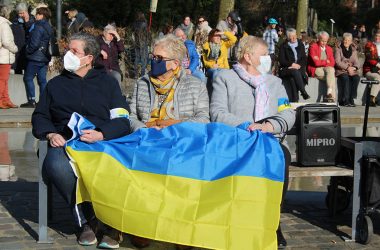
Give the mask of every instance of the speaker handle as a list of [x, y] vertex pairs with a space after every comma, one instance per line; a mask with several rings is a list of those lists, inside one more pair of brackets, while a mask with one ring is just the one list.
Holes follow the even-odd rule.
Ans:
[[368, 80], [364, 79], [360, 81], [362, 82], [360, 83], [367, 84], [376, 84], [374, 85], [379, 84], [379, 81], [377, 80]]

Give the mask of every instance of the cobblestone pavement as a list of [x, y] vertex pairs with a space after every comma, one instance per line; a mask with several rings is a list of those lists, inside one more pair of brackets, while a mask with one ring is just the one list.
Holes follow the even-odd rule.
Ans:
[[[36, 244], [38, 228], [37, 218], [38, 210], [38, 184], [35, 182], [29, 182], [18, 181], [14, 182], [0, 182], [0, 250], [13, 249], [95, 249], [95, 247], [88, 247], [84, 248], [77, 245], [74, 226], [72, 222], [72, 218], [69, 210], [58, 194], [54, 191], [53, 217], [50, 221], [49, 226], [49, 235], [53, 240], [53, 244]], [[350, 221], [351, 216], [349, 210], [333, 218], [328, 215], [328, 211], [324, 204], [325, 192], [289, 191], [286, 200], [284, 210], [281, 217], [281, 223], [284, 234], [288, 241], [288, 249], [380, 249], [380, 236], [379, 217], [375, 218], [374, 222], [375, 228], [375, 234], [370, 244], [366, 245], [362, 245], [357, 243], [345, 243], [340, 236], [348, 236], [351, 234]], [[154, 242], [147, 250], [176, 249], [173, 244]], [[121, 249], [135, 249], [130, 244], [128, 235], [124, 235], [124, 240], [121, 245]]]
[[[11, 181], [0, 181], [0, 250], [17, 249], [97, 249], [93, 247], [81, 247], [77, 245], [74, 227], [69, 209], [58, 194], [54, 192], [53, 214], [49, 224], [49, 235], [53, 240], [53, 244], [40, 244], [36, 242], [38, 238], [38, 206], [37, 159], [34, 151], [35, 141], [30, 134], [30, 127], [25, 135], [20, 132], [21, 128], [9, 133], [9, 139], [17, 142], [20, 146], [9, 147], [13, 163], [16, 167], [16, 178], [10, 178]], [[376, 215], [373, 221], [375, 233], [370, 244], [366, 245], [355, 243], [345, 243], [341, 236], [351, 236], [351, 214], [349, 209], [333, 218], [329, 214], [325, 205], [326, 185], [327, 179], [318, 184], [319, 188], [302, 191], [308, 183], [321, 180], [310, 178], [304, 178], [300, 181], [292, 180], [290, 187], [291, 191], [288, 192], [281, 217], [281, 223], [284, 234], [288, 242], [288, 249], [380, 249], [380, 216]], [[31, 110], [25, 109], [17, 109], [17, 111], [3, 110], [0, 114], [0, 131], [10, 131], [9, 124], [18, 127], [29, 126]], [[176, 249], [173, 244], [158, 242], [153, 242], [147, 250], [166, 250]], [[362, 116], [363, 108], [358, 107], [345, 114], [346, 110], [341, 110], [345, 117], [351, 116], [355, 119]], [[137, 249], [131, 246], [128, 235], [125, 235], [124, 240], [121, 245], [121, 249]], [[380, 116], [380, 112], [375, 112], [370, 111], [375, 124], [377, 120]], [[379, 133], [377, 124], [373, 132]]]

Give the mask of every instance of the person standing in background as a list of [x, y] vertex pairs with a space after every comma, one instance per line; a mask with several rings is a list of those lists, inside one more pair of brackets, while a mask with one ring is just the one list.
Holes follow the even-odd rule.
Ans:
[[150, 34], [148, 31], [148, 27], [147, 22], [143, 13], [139, 11], [136, 15], [136, 18], [132, 26], [133, 31], [135, 58], [134, 64], [135, 76], [136, 80], [139, 76], [139, 72], [138, 67], [139, 63], [141, 66], [141, 76], [145, 75], [145, 69], [146, 71], [149, 49], [150, 44], [151, 40], [150, 38]]
[[17, 13], [17, 18], [13, 22], [11, 27], [13, 32], [15, 43], [18, 47], [18, 51], [15, 56], [15, 61], [12, 67], [16, 74], [22, 74], [26, 67], [26, 53], [25, 49], [26, 47], [26, 43], [29, 38], [30, 33], [30, 29], [35, 21], [35, 17], [28, 12], [28, 5], [23, 2], [17, 4], [15, 9]]
[[30, 36], [27, 42], [26, 49], [27, 64], [23, 80], [24, 80], [27, 98], [27, 102], [20, 105], [20, 107], [27, 108], [35, 108], [36, 106], [35, 96], [34, 77], [37, 76], [37, 81], [39, 85], [41, 95], [47, 83], [46, 77], [47, 73], [48, 65], [51, 59], [49, 48], [50, 38], [55, 34], [49, 22], [51, 15], [51, 13], [49, 9], [45, 7], [37, 8], [36, 15], [36, 21], [33, 25], [30, 30]]
[[103, 35], [98, 38], [101, 50], [100, 55], [96, 61], [98, 63], [104, 66], [108, 74], [109, 74], [117, 80], [120, 86], [122, 81], [122, 73], [119, 64], [119, 55], [124, 52], [124, 45], [123, 41], [118, 34], [115, 26], [109, 24], [104, 28]]
[[14, 42], [14, 39], [10, 25], [9, 16], [10, 12], [8, 8], [4, 5], [0, 5], [0, 66], [0, 109], [17, 108], [17, 105], [13, 104], [9, 97], [8, 88], [8, 82], [10, 74], [11, 65], [15, 60], [15, 53], [19, 50]]

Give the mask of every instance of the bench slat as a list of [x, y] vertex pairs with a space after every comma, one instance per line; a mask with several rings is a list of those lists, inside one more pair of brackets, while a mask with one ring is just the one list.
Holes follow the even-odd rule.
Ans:
[[303, 167], [295, 166], [291, 165], [289, 168], [289, 177], [303, 177], [324, 176], [353, 176], [353, 171], [354, 170], [343, 167], [337, 166], [330, 166], [310, 167]]

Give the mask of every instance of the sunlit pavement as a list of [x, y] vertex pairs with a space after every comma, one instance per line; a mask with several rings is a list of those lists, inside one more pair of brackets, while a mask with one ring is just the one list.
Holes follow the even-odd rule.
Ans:
[[[36, 150], [36, 141], [31, 133], [30, 123], [31, 109], [0, 110], [0, 250], [7, 249], [95, 249], [95, 247], [79, 247], [76, 242], [75, 230], [69, 210], [57, 192], [54, 191], [53, 200], [53, 214], [49, 224], [49, 234], [54, 243], [50, 244], [37, 244], [38, 220], [37, 216], [38, 212], [38, 172]], [[370, 244], [366, 245], [355, 243], [345, 243], [340, 236], [351, 236], [351, 219], [350, 208], [332, 218], [325, 205], [326, 187], [330, 179], [319, 177], [312, 178], [295, 178], [291, 179], [287, 196], [281, 217], [281, 223], [284, 234], [288, 241], [288, 249], [380, 249], [380, 219], [378, 215], [374, 219], [375, 234]], [[342, 136], [361, 136], [360, 120], [364, 115], [364, 107], [342, 108]], [[380, 117], [380, 108], [370, 108], [370, 121], [368, 135], [379, 137]], [[147, 249], [176, 249], [173, 244], [154, 242]], [[136, 249], [131, 246], [128, 235], [126, 235], [120, 249]], [[289, 137], [290, 142], [295, 141]]]

